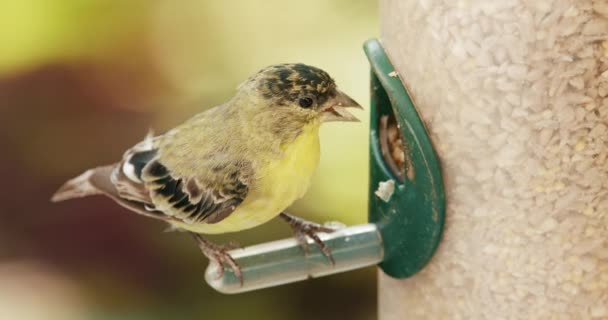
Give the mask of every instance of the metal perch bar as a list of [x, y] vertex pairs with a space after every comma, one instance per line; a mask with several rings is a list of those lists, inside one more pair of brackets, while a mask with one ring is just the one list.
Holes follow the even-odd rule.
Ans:
[[319, 237], [326, 243], [331, 250], [336, 264], [332, 265], [315, 244], [309, 239], [311, 253], [306, 255], [296, 240], [291, 238], [228, 251], [240, 266], [243, 274], [243, 286], [231, 269], [227, 268], [222, 276], [218, 277], [218, 263], [210, 263], [206, 271], [205, 278], [209, 285], [220, 292], [228, 294], [238, 293], [300, 281], [347, 271], [377, 264], [383, 260], [384, 252], [381, 236], [376, 224], [365, 224], [339, 229], [329, 234], [319, 233]]

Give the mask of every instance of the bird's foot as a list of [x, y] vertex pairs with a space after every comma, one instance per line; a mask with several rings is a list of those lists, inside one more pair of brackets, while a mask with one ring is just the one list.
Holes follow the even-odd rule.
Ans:
[[231, 268], [238, 279], [239, 279], [241, 286], [243, 285], [243, 275], [240, 267], [227, 251], [238, 248], [240, 248], [239, 244], [235, 242], [231, 242], [219, 245], [206, 240], [196, 233], [191, 233], [193, 237], [196, 241], [202, 253], [210, 260], [218, 264], [218, 272], [217, 279], [222, 277], [227, 266]]
[[291, 215], [286, 213], [281, 213], [279, 216], [289, 224], [294, 232], [294, 236], [306, 254], [310, 254], [310, 250], [307, 237], [311, 238], [331, 263], [332, 265], [336, 264], [330, 249], [317, 235], [318, 232], [329, 233], [334, 232], [336, 229], [329, 228]]

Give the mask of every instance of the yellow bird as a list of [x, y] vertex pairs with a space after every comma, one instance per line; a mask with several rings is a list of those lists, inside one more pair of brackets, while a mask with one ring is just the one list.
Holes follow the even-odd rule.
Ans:
[[279, 215], [291, 225], [300, 244], [308, 253], [307, 237], [311, 237], [333, 264], [331, 252], [315, 233], [334, 231], [284, 213], [285, 209], [304, 195], [319, 161], [319, 128], [322, 123], [330, 121], [359, 121], [344, 108], [361, 106], [337, 88], [332, 78], [323, 70], [303, 64], [280, 64], [265, 68], [252, 76], [237, 88], [237, 92], [229, 101], [196, 115], [165, 134], [154, 137], [150, 135], [127, 151], [120, 162], [92, 169], [65, 183], [51, 199], [57, 201], [98, 194], [106, 195], [124, 207], [145, 216], [166, 221], [173, 227], [191, 232], [205, 256], [219, 263], [222, 273], [225, 266], [230, 266], [242, 281], [241, 270], [227, 252], [235, 245], [216, 245], [202, 238], [199, 234], [214, 234], [239, 231], [260, 225]]

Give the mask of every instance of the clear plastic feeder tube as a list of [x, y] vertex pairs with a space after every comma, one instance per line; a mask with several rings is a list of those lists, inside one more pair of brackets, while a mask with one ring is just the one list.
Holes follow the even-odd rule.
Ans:
[[219, 292], [230, 294], [244, 292], [264, 288], [347, 271], [377, 264], [382, 261], [384, 253], [381, 235], [376, 225], [372, 224], [364, 224], [340, 229], [330, 234], [318, 233], [319, 237], [324, 241], [331, 250], [335, 261], [335, 266], [327, 259], [312, 240], [309, 240], [310, 254], [305, 255], [303, 250], [295, 239], [286, 239], [229, 251], [232, 256], [240, 267], [243, 275], [243, 285], [228, 266], [222, 276], [218, 277], [218, 267], [217, 263], [211, 263], [206, 270], [205, 278], [208, 284]]

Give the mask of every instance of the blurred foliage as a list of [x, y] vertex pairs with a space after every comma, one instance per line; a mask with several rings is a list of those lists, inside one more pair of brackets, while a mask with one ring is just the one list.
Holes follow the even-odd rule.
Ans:
[[[222, 296], [206, 286], [203, 277], [206, 261], [189, 237], [179, 233], [160, 233], [165, 226], [130, 213], [103, 198], [92, 198], [51, 205], [47, 199], [62, 182], [88, 168], [118, 160], [124, 149], [139, 141], [150, 127], [160, 133], [199, 112], [227, 99], [242, 80], [265, 65], [286, 62], [302, 62], [326, 69], [343, 89], [364, 105], [368, 99], [368, 65], [361, 49], [363, 41], [377, 34], [376, 3], [372, 1], [202, 1], [21, 0], [0, 2], [0, 150], [0, 174], [6, 182], [0, 186], [0, 298], [0, 318], [38, 319], [35, 313], [29, 313], [28, 307], [35, 308], [51, 319], [164, 319], [168, 318], [361, 319], [375, 319], [375, 273], [373, 268], [235, 296]], [[367, 188], [367, 113], [359, 112], [363, 124], [329, 124], [322, 128], [322, 159], [309, 194], [289, 211], [314, 221], [337, 220], [350, 224], [366, 222]], [[245, 245], [291, 236], [289, 227], [277, 220], [245, 232], [212, 237], [214, 241], [236, 240]]]

